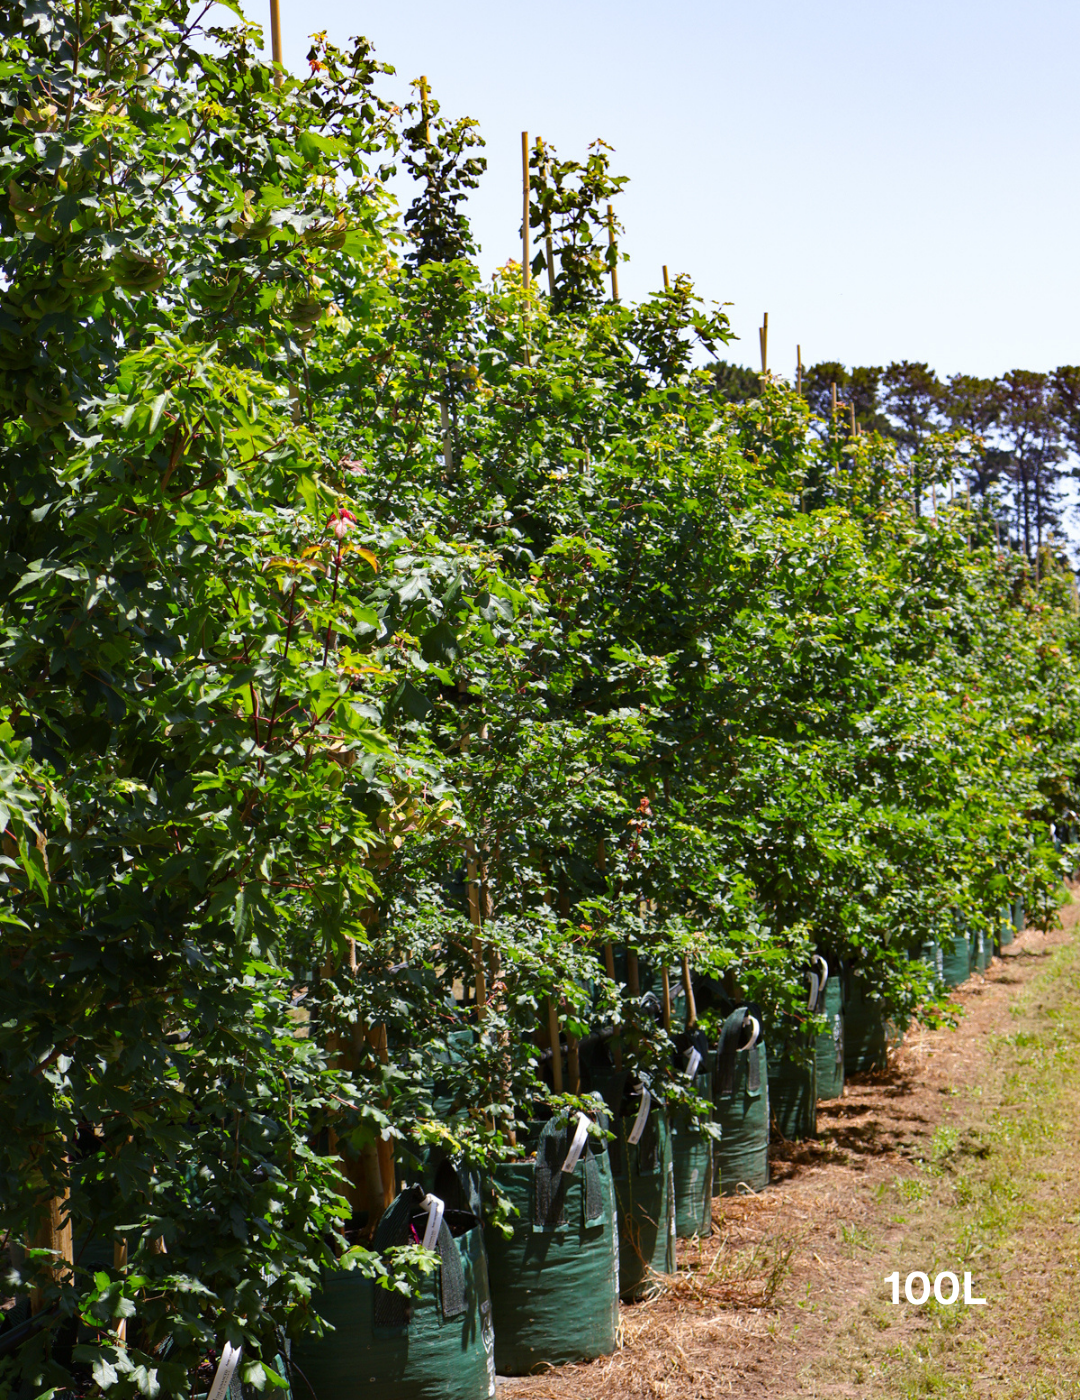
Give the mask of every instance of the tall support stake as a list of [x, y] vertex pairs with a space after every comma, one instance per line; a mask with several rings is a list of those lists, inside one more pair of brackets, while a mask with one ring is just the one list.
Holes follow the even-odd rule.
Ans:
[[671, 1026], [671, 994], [669, 970], [665, 963], [662, 969], [662, 1002], [663, 1024], [665, 1031], [670, 1032]]
[[[55, 1262], [47, 1267], [49, 1272], [58, 1283], [71, 1272], [73, 1261], [73, 1247], [71, 1217], [65, 1218], [70, 1191], [65, 1189], [62, 1195], [50, 1197], [41, 1203], [46, 1207], [47, 1214], [30, 1241], [33, 1247], [53, 1251]], [[34, 1289], [31, 1293], [31, 1312], [36, 1315], [45, 1305], [45, 1297], [40, 1290]]]
[[522, 132], [521, 140], [522, 144], [523, 215], [522, 228], [522, 264], [523, 286], [527, 292], [531, 284], [530, 219], [530, 180], [529, 157], [529, 138], [527, 132]]
[[768, 317], [768, 311], [763, 314], [763, 323], [759, 331], [759, 342], [762, 368], [761, 370], [762, 376], [767, 375], [767, 357]]
[[[555, 292], [555, 274], [553, 250], [553, 243], [550, 214], [545, 206], [544, 213], [544, 232], [545, 260], [547, 272], [549, 297], [554, 298]], [[550, 172], [550, 164], [546, 158], [546, 149], [543, 141], [539, 136], [536, 140], [536, 151], [542, 160], [545, 180], [549, 180]]]
[[662, 270], [664, 287], [665, 291], [670, 291], [670, 285], [669, 274], [667, 265], [664, 265]]
[[858, 428], [854, 403], [849, 404], [850, 414], [850, 434], [853, 439], [857, 437], [858, 433]]
[[270, 13], [272, 60], [275, 67], [274, 82], [276, 86], [280, 87], [282, 82], [282, 75], [280, 69], [283, 61], [282, 54], [279, 0], [270, 0]]
[[548, 1030], [552, 1051], [552, 1079], [554, 1092], [562, 1094], [563, 1088], [562, 1061], [558, 1010], [555, 998], [552, 996], [547, 998], [548, 1024]]
[[802, 393], [802, 383], [803, 369], [801, 357], [801, 345], [797, 345], [797, 392], [801, 397]]
[[[613, 206], [609, 203], [607, 207], [608, 242], [609, 249], [615, 247], [615, 224]], [[616, 262], [613, 260], [610, 273], [612, 301], [617, 303], [619, 299], [617, 268]]]
[[686, 1002], [686, 1028], [691, 1028], [697, 1024], [696, 1000], [694, 996], [689, 956], [685, 953], [682, 958], [682, 979]]
[[836, 418], [838, 405], [837, 392], [837, 387], [834, 381], [831, 385], [831, 417], [833, 421]]
[[473, 928], [472, 945], [474, 969], [476, 1002], [478, 1018], [482, 1020], [486, 1014], [486, 981], [481, 933], [480, 891], [478, 877], [478, 863], [475, 843], [471, 838], [466, 844], [466, 866], [470, 919]]

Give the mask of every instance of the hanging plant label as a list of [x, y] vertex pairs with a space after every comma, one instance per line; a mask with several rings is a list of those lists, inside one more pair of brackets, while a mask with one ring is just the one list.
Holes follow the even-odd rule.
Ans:
[[640, 1140], [648, 1119], [651, 1103], [651, 1095], [647, 1089], [643, 1089], [641, 1103], [633, 1125], [627, 1137], [627, 1142], [632, 1145], [636, 1145]]
[[579, 1112], [575, 1132], [564, 1161], [561, 1168], [561, 1172], [569, 1174], [573, 1172], [587, 1141], [590, 1121], [586, 1114]]

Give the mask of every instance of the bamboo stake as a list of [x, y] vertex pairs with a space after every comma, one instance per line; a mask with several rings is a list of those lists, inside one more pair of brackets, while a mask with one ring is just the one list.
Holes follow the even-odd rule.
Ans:
[[[70, 1218], [63, 1219], [70, 1192], [66, 1187], [62, 1195], [49, 1197], [46, 1202], [48, 1210], [47, 1218], [40, 1223], [31, 1240], [32, 1247], [52, 1251], [57, 1261], [48, 1266], [48, 1272], [57, 1283], [72, 1270], [73, 1260], [72, 1226]], [[31, 1293], [31, 1314], [37, 1314], [45, 1305], [45, 1298], [42, 1290], [34, 1289]]]
[[[392, 1143], [379, 1136], [375, 1143], [379, 1180], [383, 1210], [387, 1209], [392, 1203], [396, 1195], [394, 1157]], [[367, 1030], [367, 1041], [376, 1051], [383, 1066], [388, 1066], [388, 1049], [387, 1032], [385, 1023], [380, 1023]], [[390, 1104], [387, 1100], [383, 1108], [389, 1108]]]
[[668, 269], [667, 265], [664, 265], [662, 270], [663, 272], [663, 282], [665, 291], [670, 291], [670, 283]]
[[521, 138], [522, 148], [523, 210], [522, 237], [522, 262], [523, 286], [527, 292], [531, 283], [530, 256], [530, 181], [529, 158], [529, 138], [527, 132], [522, 132]]
[[761, 372], [763, 376], [767, 374], [767, 348], [768, 326], [768, 311], [763, 314], [763, 324], [759, 331], [759, 342], [762, 368]]
[[447, 475], [451, 475], [453, 470], [453, 445], [450, 414], [446, 398], [444, 395], [440, 400], [441, 425], [443, 438], [444, 466]]
[[[128, 1263], [128, 1250], [126, 1241], [114, 1241], [113, 1262], [114, 1271], [119, 1272], [126, 1271]], [[118, 1343], [122, 1344], [126, 1343], [126, 1336], [127, 1318], [122, 1318], [117, 1322], [115, 1333]]]
[[474, 967], [476, 1002], [478, 1018], [482, 1021], [486, 1013], [487, 998], [481, 935], [480, 893], [477, 875], [477, 855], [474, 841], [470, 838], [466, 845], [466, 858], [470, 919], [473, 927], [472, 944]]
[[427, 129], [427, 119], [429, 119], [429, 112], [427, 112], [427, 92], [429, 92], [429, 87], [427, 87], [427, 79], [422, 73], [420, 76], [420, 113], [423, 117], [424, 133], [424, 146], [430, 146], [431, 142], [431, 134], [429, 129]]
[[[282, 52], [279, 5], [279, 0], [270, 0], [270, 13], [272, 56], [272, 60], [276, 68], [282, 64]], [[282, 82], [282, 75], [280, 71], [275, 71], [274, 78], [275, 86], [281, 87]]]
[[834, 381], [831, 385], [831, 418], [835, 420], [837, 413], [838, 400], [837, 399], [837, 387]]
[[802, 393], [802, 379], [803, 369], [801, 357], [801, 345], [797, 345], [797, 392], [801, 397]]
[[[549, 296], [554, 299], [555, 291], [555, 275], [551, 224], [549, 213], [545, 207], [544, 216], [544, 227], [545, 259], [547, 270]], [[537, 137], [536, 142], [536, 149], [541, 158], [546, 157], [546, 150], [542, 138]], [[549, 178], [550, 172], [550, 165], [545, 158], [543, 165], [545, 179]]]
[[562, 1059], [561, 1055], [560, 1032], [557, 1006], [554, 998], [550, 996], [547, 1000], [548, 1024], [548, 1030], [552, 1051], [552, 1075], [554, 1092], [561, 1094], [563, 1090]]
[[640, 999], [640, 984], [637, 952], [628, 946], [626, 953], [627, 975], [627, 985], [632, 996], [636, 999]]
[[580, 1094], [580, 1067], [578, 1043], [578, 1038], [568, 1029], [566, 1033], [567, 1043], [567, 1053], [568, 1087], [571, 1094]]
[[[609, 203], [607, 207], [608, 245], [610, 249], [615, 246], [615, 236], [613, 206]], [[610, 273], [612, 301], [617, 303], [620, 299], [618, 286], [617, 265], [613, 262]]]
[[682, 978], [686, 1001], [686, 1025], [688, 1029], [697, 1024], [696, 1000], [694, 996], [690, 964], [688, 955], [684, 954], [682, 958]]

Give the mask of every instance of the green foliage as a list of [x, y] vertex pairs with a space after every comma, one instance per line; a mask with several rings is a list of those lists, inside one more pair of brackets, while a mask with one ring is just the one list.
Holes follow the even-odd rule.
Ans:
[[[505, 1158], [555, 1106], [548, 1003], [580, 1052], [581, 1084], [564, 1079], [564, 1104], [600, 1085], [616, 1054], [669, 1102], [699, 1109], [682, 1068], [680, 969], [692, 964], [702, 1015], [736, 995], [763, 1005], [771, 1041], [822, 1028], [805, 1012], [805, 966], [815, 948], [859, 962], [891, 1017], [937, 1013], [927, 974], [909, 954], [960, 924], [990, 929], [1013, 897], [1045, 921], [1072, 853], [1057, 848], [1076, 815], [1078, 634], [1070, 580], [1049, 557], [1039, 576], [994, 546], [990, 516], [957, 506], [914, 518], [910, 469], [939, 482], [969, 460], [958, 427], [898, 459], [894, 433], [838, 434], [784, 385], [710, 360], [731, 337], [725, 313], [703, 307], [685, 277], [637, 307], [607, 301], [609, 201], [622, 186], [600, 145], [580, 164], [537, 148], [530, 225], [557, 264], [548, 295], [512, 267], [482, 285], [462, 204], [483, 169], [473, 123], [444, 121], [428, 92], [402, 113], [379, 98], [370, 48], [314, 44], [308, 77], [275, 85], [249, 25], [202, 33], [165, 0], [130, 10], [111, 0], [51, 7], [18, 0], [0, 17], [0, 294], [2, 541], [0, 556], [0, 1095], [10, 1127], [0, 1148], [0, 1228], [29, 1241], [62, 1196], [79, 1244], [72, 1277], [31, 1249], [18, 1259], [15, 1291], [42, 1290], [44, 1325], [2, 1362], [12, 1395], [78, 1383], [111, 1395], [187, 1395], [226, 1338], [267, 1384], [283, 1333], [318, 1325], [310, 1301], [323, 1267], [356, 1265], [401, 1288], [430, 1261], [412, 1251], [389, 1263], [366, 1251], [373, 1208], [361, 1178], [382, 1144], [413, 1155], [437, 1146], [478, 1166]], [[400, 222], [384, 182], [398, 162], [419, 186]], [[635, 954], [643, 991], [675, 990], [674, 1025], [628, 986]]]

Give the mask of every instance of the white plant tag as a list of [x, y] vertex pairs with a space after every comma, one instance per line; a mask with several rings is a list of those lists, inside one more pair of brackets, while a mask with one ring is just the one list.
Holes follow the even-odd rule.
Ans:
[[427, 1194], [420, 1205], [429, 1213], [422, 1243], [425, 1249], [434, 1250], [437, 1244], [445, 1211], [445, 1204], [443, 1200], [433, 1195]]
[[587, 1142], [590, 1120], [584, 1113], [579, 1113], [575, 1133], [560, 1171], [569, 1174], [573, 1172]]
[[702, 1056], [699, 1050], [695, 1047], [691, 1047], [687, 1056], [687, 1060], [686, 1073], [690, 1079], [694, 1078], [698, 1072], [702, 1060]]
[[651, 1103], [651, 1095], [647, 1089], [643, 1089], [641, 1104], [630, 1132], [627, 1137], [627, 1142], [632, 1145], [636, 1145], [639, 1141], [645, 1128], [649, 1114]]
[[227, 1394], [234, 1374], [240, 1359], [242, 1347], [233, 1347], [231, 1343], [226, 1341], [206, 1400], [223, 1400]]

